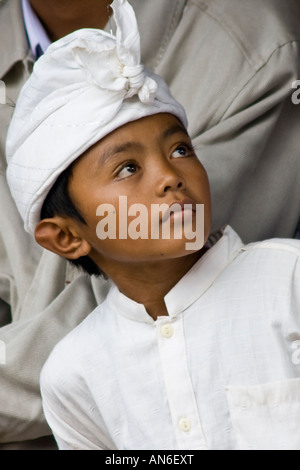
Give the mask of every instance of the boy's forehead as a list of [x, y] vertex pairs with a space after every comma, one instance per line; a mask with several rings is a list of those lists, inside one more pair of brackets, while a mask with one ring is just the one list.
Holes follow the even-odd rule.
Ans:
[[90, 174], [102, 170], [106, 167], [112, 166], [119, 159], [120, 155], [133, 154], [141, 153], [154, 144], [158, 142], [163, 143], [176, 135], [189, 138], [186, 128], [177, 117], [171, 114], [164, 113], [160, 113], [127, 123], [100, 140], [80, 156], [73, 165], [73, 170], [83, 170], [82, 164]]
[[188, 136], [188, 133], [185, 127], [178, 118], [170, 114], [161, 113], [130, 122], [115, 130], [110, 134], [102, 139], [87, 151], [85, 155], [93, 153], [97, 153], [98, 155], [103, 151], [105, 159], [100, 163], [104, 164], [108, 158], [114, 154], [129, 151], [133, 149], [138, 149], [145, 148], [155, 140], [163, 140], [180, 133], [184, 134]]

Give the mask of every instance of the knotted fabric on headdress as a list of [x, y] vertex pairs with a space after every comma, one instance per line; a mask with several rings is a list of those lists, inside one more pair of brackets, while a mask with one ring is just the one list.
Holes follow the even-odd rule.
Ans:
[[141, 63], [140, 38], [134, 11], [127, 0], [114, 0], [112, 6], [117, 27], [116, 37], [103, 31], [94, 29], [83, 29], [75, 32], [52, 44], [44, 55], [36, 63], [32, 75], [21, 92], [9, 130], [6, 149], [8, 165], [7, 180], [27, 231], [33, 234], [36, 226], [40, 220], [42, 206], [51, 188], [61, 173], [89, 148], [104, 137], [123, 125], [144, 117], [160, 113], [170, 113], [176, 116], [187, 126], [187, 121], [184, 109], [172, 96], [167, 86], [161, 78], [145, 68]]

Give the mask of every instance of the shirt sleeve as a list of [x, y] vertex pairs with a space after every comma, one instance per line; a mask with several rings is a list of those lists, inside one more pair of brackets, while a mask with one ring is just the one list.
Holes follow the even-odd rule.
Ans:
[[72, 359], [70, 355], [60, 352], [60, 343], [50, 356], [43, 369], [41, 375], [41, 389], [44, 413], [58, 445], [59, 450], [117, 450], [108, 432], [98, 409], [95, 405], [93, 399], [89, 393], [88, 388], [80, 374], [76, 372], [76, 363], [74, 369], [72, 366]]

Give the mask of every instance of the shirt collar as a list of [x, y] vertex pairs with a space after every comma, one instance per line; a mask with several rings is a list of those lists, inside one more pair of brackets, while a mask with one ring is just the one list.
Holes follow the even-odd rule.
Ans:
[[[236, 257], [244, 246], [241, 240], [231, 227], [227, 226], [224, 230], [223, 236], [205, 254], [179, 282], [165, 297], [165, 302], [170, 318], [174, 318], [191, 306], [197, 300], [212, 286], [215, 281], [224, 270]], [[108, 305], [116, 312], [132, 320], [146, 323], [153, 324], [154, 320], [149, 316], [144, 306], [133, 301], [125, 296], [115, 287], [110, 292], [107, 299]]]
[[51, 43], [51, 42], [45, 30], [33, 9], [30, 4], [29, 0], [22, 0], [22, 6], [25, 26], [31, 50], [36, 60], [44, 53]]

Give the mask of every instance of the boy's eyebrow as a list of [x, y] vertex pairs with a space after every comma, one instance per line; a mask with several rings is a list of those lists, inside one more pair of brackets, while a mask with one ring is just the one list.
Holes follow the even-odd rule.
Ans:
[[141, 144], [137, 142], [126, 142], [126, 143], [109, 147], [107, 150], [103, 151], [99, 157], [98, 163], [98, 167], [102, 168], [103, 166], [115, 156], [116, 156], [121, 153], [130, 151], [135, 150], [140, 150], [143, 148], [142, 144]]
[[164, 138], [169, 137], [175, 134], [179, 133], [183, 133], [187, 136], [190, 137], [186, 129], [183, 125], [179, 124], [176, 124], [165, 131], [163, 132], [162, 137]]
[[[143, 149], [143, 145], [138, 142], [130, 141], [123, 144], [117, 145], [113, 145], [106, 150], [103, 151], [99, 157], [98, 162], [98, 167], [101, 168], [109, 161], [115, 156], [121, 153], [125, 152], [129, 152], [134, 150], [136, 151], [140, 151]], [[160, 137], [161, 140], [165, 138], [170, 137], [178, 133], [184, 133], [188, 138], [189, 135], [185, 127], [180, 124], [175, 124], [177, 125], [172, 126], [164, 131]]]

